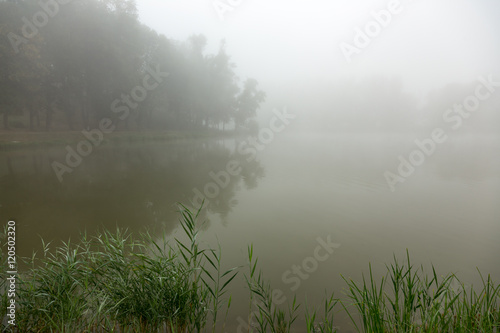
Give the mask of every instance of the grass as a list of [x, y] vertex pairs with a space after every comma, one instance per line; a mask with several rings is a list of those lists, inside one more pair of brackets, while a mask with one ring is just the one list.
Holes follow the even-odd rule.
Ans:
[[[262, 332], [281, 333], [290, 332], [292, 325], [297, 318], [299, 305], [294, 297], [293, 302], [288, 305], [287, 311], [279, 308], [275, 306], [276, 301], [273, 299], [272, 290], [270, 283], [264, 280], [262, 272], [256, 273], [258, 259], [253, 260], [253, 246], [248, 246], [249, 272], [249, 276], [245, 275], [245, 279], [250, 292], [250, 302], [256, 297], [256, 311], [249, 313], [248, 323], [252, 323], [254, 315], [257, 322], [257, 332]], [[251, 331], [250, 325], [247, 331]], [[249, 310], [251, 311], [251, 303]]]
[[[225, 288], [238, 272], [234, 268], [215, 276], [207, 267], [212, 265], [221, 273], [220, 260], [222, 255], [216, 250], [201, 249], [197, 241], [198, 231], [196, 221], [199, 211], [194, 213], [180, 205], [181, 223], [187, 237], [187, 243], [176, 240], [171, 244], [165, 236], [158, 242], [148, 232], [135, 238], [125, 230], [118, 229], [114, 232], [103, 231], [90, 238], [83, 234], [78, 244], [65, 243], [50, 252], [50, 244], [43, 244], [43, 252], [40, 258], [34, 254], [28, 261], [32, 267], [18, 278], [17, 298], [19, 307], [16, 312], [17, 332], [201, 332], [206, 326], [209, 319], [216, 322], [218, 310], [229, 300], [225, 298]], [[5, 283], [2, 287], [2, 303], [6, 305]], [[2, 306], [2, 318], [5, 314], [6, 306]]]
[[[198, 240], [199, 230], [197, 221], [201, 210], [192, 211], [180, 204], [179, 209], [181, 226], [184, 232], [183, 239], [171, 239], [164, 235], [158, 239], [146, 232], [135, 236], [126, 230], [102, 231], [91, 237], [83, 233], [77, 243], [67, 242], [54, 248], [49, 244], [43, 243], [43, 251], [23, 260], [31, 267], [20, 274], [17, 284], [16, 328], [3, 327], [1, 331], [28, 332], [213, 332], [224, 328], [231, 304], [228, 288], [237, 276], [241, 267], [223, 270], [221, 248], [202, 248]], [[244, 275], [249, 292], [249, 319], [248, 332], [288, 333], [293, 331], [331, 333], [340, 331], [334, 317], [340, 312], [347, 313], [356, 332], [500, 332], [500, 286], [494, 284], [490, 276], [482, 277], [482, 286], [478, 291], [472, 287], [466, 287], [454, 274], [439, 278], [433, 266], [431, 273], [427, 275], [422, 266], [414, 268], [407, 251], [406, 261], [402, 264], [396, 259], [388, 266], [386, 275], [379, 280], [374, 278], [370, 264], [368, 277], [362, 276], [361, 283], [344, 277], [346, 285], [343, 300], [327, 294], [320, 311], [306, 303], [303, 307], [295, 298], [287, 304], [278, 304], [273, 298], [271, 284], [266, 280], [250, 245], [248, 249], [248, 272]], [[5, 317], [8, 301], [6, 276], [8, 259], [2, 253], [0, 289], [1, 305], [0, 316]], [[297, 319], [302, 312], [306, 326], [297, 328]]]
[[[482, 284], [482, 289], [477, 293], [471, 285], [469, 289], [453, 274], [439, 278], [433, 266], [431, 274], [426, 274], [422, 266], [416, 270], [411, 263], [408, 251], [406, 265], [401, 265], [394, 257], [394, 263], [387, 267], [387, 274], [377, 283], [374, 279], [370, 265], [368, 280], [363, 276], [362, 283], [356, 283], [351, 279], [343, 278], [347, 284], [347, 295], [353, 303], [347, 305], [343, 303], [343, 307], [350, 317], [358, 332], [500, 332], [500, 285], [495, 286], [489, 275], [485, 280], [481, 274]], [[359, 320], [355, 320], [355, 316], [359, 316]], [[461, 287], [453, 288], [454, 284]]]

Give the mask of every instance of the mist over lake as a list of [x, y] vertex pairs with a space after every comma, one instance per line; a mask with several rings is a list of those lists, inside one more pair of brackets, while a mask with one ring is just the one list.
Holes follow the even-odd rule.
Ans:
[[500, 325], [500, 80], [499, 5], [493, 1], [369, 1], [309, 2], [264, 1], [52, 0], [0, 0], [0, 221], [3, 227], [0, 284], [2, 330], [13, 332], [411, 332], [498, 332]]

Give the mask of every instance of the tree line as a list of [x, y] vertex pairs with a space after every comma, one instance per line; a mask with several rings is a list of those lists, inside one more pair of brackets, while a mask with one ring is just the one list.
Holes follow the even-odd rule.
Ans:
[[[160, 130], [217, 127], [233, 124], [237, 127], [249, 127], [260, 105], [265, 99], [265, 93], [259, 90], [257, 81], [251, 78], [241, 81], [234, 72], [235, 66], [226, 52], [225, 42], [221, 41], [217, 54], [206, 54], [207, 38], [202, 35], [193, 35], [185, 41], [177, 41], [160, 34], [139, 22], [135, 0], [0, 0], [0, 110], [5, 128], [26, 126], [31, 130], [76, 130], [94, 128], [103, 117], [112, 118], [118, 128], [133, 130], [149, 129]], [[113, 101], [130, 99], [131, 92], [135, 100], [127, 102], [130, 111], [125, 116], [113, 112]], [[148, 90], [140, 88], [153, 70], [164, 74], [163, 82], [148, 82]], [[26, 124], [10, 124], [9, 117], [26, 117]]]

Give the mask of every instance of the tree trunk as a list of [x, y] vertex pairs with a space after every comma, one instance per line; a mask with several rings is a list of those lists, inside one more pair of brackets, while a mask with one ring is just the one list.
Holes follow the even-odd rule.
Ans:
[[50, 105], [47, 107], [46, 114], [46, 124], [45, 122], [46, 127], [46, 131], [50, 131], [52, 120], [52, 116], [53, 110], [51, 106]]
[[33, 108], [30, 108], [29, 113], [29, 125], [30, 131], [34, 131], [34, 112]]
[[[31, 104], [29, 110], [29, 118], [30, 130], [33, 131], [35, 130], [35, 126], [40, 126], [40, 122], [39, 115], [37, 105], [37, 99], [38, 98], [34, 97], [31, 102]], [[36, 121], [36, 125], [35, 124], [35, 119]]]
[[73, 115], [71, 114], [69, 110], [65, 110], [67, 111], [65, 112], [67, 117], [68, 126], [71, 131], [75, 130], [74, 129], [73, 119]]
[[88, 102], [85, 101], [82, 105], [81, 111], [82, 113], [82, 121], [84, 129], [88, 129], [90, 120], [89, 113]]
[[39, 108], [35, 109], [35, 114], [37, 126], [37, 129], [40, 128], [41, 124], [40, 123], [40, 113], [38, 109]]
[[7, 161], [6, 159], [8, 174], [10, 175], [14, 175], [14, 173], [12, 165], [11, 157], [9, 156], [7, 156]]
[[67, 124], [69, 128], [69, 130], [73, 131], [75, 126], [74, 125], [74, 118], [75, 114], [73, 111], [72, 104], [69, 99], [65, 96], [61, 96], [58, 100], [59, 105], [62, 110], [66, 116]]
[[7, 110], [5, 110], [3, 116], [3, 126], [5, 130], [9, 129], [8, 113]]
[[147, 122], [147, 128], [150, 129], [153, 127], [153, 121], [152, 117], [153, 109], [151, 108], [147, 113], [147, 119], [146, 124]]

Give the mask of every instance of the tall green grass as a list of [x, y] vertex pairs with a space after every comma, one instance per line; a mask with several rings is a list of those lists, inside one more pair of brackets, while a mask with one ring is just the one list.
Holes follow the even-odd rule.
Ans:
[[[254, 312], [252, 312], [252, 300], [256, 299], [255, 303], [257, 308], [255, 312], [255, 319], [257, 322], [257, 332], [286, 333], [290, 332], [292, 325], [297, 318], [299, 306], [294, 296], [293, 302], [288, 305], [288, 310], [283, 310], [275, 305], [276, 301], [273, 297], [272, 292], [271, 284], [265, 280], [261, 271], [256, 274], [258, 258], [253, 259], [253, 245], [248, 247], [249, 271], [249, 276], [245, 275], [246, 282], [250, 292], [250, 311], [248, 323], [251, 323], [254, 318]], [[251, 332], [251, 326], [247, 329]]]
[[[411, 263], [409, 253], [407, 252], [406, 264], [401, 265], [395, 257], [393, 263], [387, 267], [387, 275], [376, 282], [370, 265], [368, 278], [363, 277], [361, 283], [357, 283], [350, 279], [343, 278], [347, 284], [347, 295], [351, 302], [342, 302], [343, 307], [351, 319], [358, 332], [500, 332], [500, 285], [495, 286], [489, 275], [485, 280], [482, 275], [482, 289], [477, 293], [472, 286], [468, 288], [453, 274], [442, 277], [438, 276], [433, 265], [431, 274], [426, 274], [423, 267], [415, 268]], [[456, 289], [452, 286], [461, 286]]]
[[[64, 243], [51, 251], [50, 244], [43, 243], [42, 256], [35, 255], [27, 261], [32, 267], [19, 276], [17, 292], [16, 332], [202, 332], [210, 319], [215, 324], [219, 308], [230, 302], [225, 296], [227, 286], [237, 273], [235, 269], [221, 272], [221, 254], [219, 250], [201, 248], [197, 239], [198, 233], [197, 218], [200, 211], [194, 213], [180, 205], [181, 225], [187, 237], [185, 242], [175, 239], [172, 245], [165, 235], [159, 241], [146, 232], [135, 239], [127, 230], [118, 229], [114, 232], [105, 230], [92, 237], [83, 234], [78, 244]], [[2, 291], [2, 303], [6, 302], [5, 287]], [[2, 306], [2, 318], [6, 307]]]
[[[55, 247], [42, 241], [42, 252], [24, 260], [29, 267], [18, 276], [17, 290], [16, 328], [8, 328], [14, 332], [207, 332], [226, 331], [225, 326], [232, 300], [228, 293], [229, 287], [238, 274], [239, 268], [224, 269], [220, 246], [214, 249], [202, 247], [199, 241], [199, 216], [201, 209], [193, 211], [180, 204], [179, 209], [182, 239], [171, 239], [164, 234], [158, 239], [147, 232], [136, 235], [119, 228], [115, 231], [103, 230], [90, 237], [83, 233], [77, 243], [67, 242]], [[386, 275], [379, 279], [375, 278], [370, 264], [367, 276], [356, 282], [352, 279], [343, 277], [346, 284], [343, 300], [327, 294], [320, 311], [308, 304], [302, 306], [295, 297], [288, 304], [278, 304], [274, 299], [271, 285], [259, 268], [252, 244], [248, 249], [248, 272], [244, 277], [249, 291], [249, 314], [247, 331], [263, 333], [313, 332], [330, 333], [341, 331], [335, 317], [339, 312], [346, 313], [357, 332], [489, 332], [500, 333], [500, 285], [496, 285], [488, 275], [485, 279], [481, 274], [482, 285], [479, 290], [466, 286], [455, 275], [439, 276], [433, 266], [429, 275], [422, 266], [414, 268], [407, 251], [406, 260], [402, 264], [396, 259], [388, 266]], [[0, 288], [1, 316], [5, 317], [8, 300], [6, 290], [6, 257], [2, 251]], [[302, 314], [305, 326], [298, 327], [297, 318]]]

